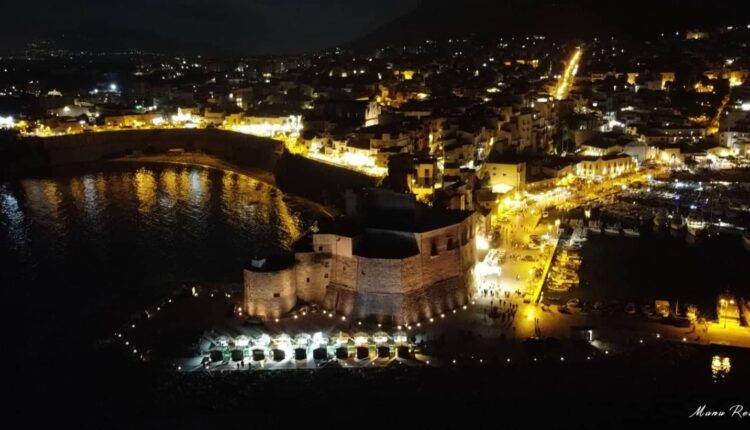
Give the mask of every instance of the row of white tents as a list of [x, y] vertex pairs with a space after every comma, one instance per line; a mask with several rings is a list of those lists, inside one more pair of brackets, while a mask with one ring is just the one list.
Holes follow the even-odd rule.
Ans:
[[216, 346], [220, 348], [246, 348], [251, 347], [287, 349], [291, 348], [308, 347], [318, 348], [319, 347], [334, 346], [338, 347], [353, 344], [358, 347], [371, 345], [378, 346], [385, 346], [389, 345], [404, 346], [409, 343], [407, 333], [399, 331], [391, 335], [382, 331], [371, 334], [360, 332], [353, 335], [340, 331], [331, 336], [318, 332], [313, 334], [303, 333], [297, 334], [293, 337], [284, 333], [272, 337], [265, 333], [255, 337], [243, 335], [235, 337], [221, 336], [216, 339]]

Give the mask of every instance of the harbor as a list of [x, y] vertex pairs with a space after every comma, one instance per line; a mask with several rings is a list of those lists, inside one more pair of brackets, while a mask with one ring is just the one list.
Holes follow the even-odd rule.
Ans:
[[[746, 184], [689, 182], [674, 180], [657, 180], [650, 178], [649, 182], [632, 184], [614, 196], [570, 210], [564, 215], [566, 228], [545, 284], [543, 303], [560, 307], [563, 312], [577, 311], [585, 315], [593, 312], [614, 315], [639, 315], [644, 319], [686, 326], [701, 323], [720, 323], [721, 316], [716, 307], [719, 297], [728, 293], [746, 297], [750, 275], [750, 257], [747, 226], [750, 219], [750, 192]], [[742, 319], [746, 328], [747, 315], [738, 319], [737, 327]]]

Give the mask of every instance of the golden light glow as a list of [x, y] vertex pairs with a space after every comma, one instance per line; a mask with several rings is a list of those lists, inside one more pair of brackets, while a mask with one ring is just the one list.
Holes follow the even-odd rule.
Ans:
[[714, 86], [710, 84], [706, 85], [704, 85], [700, 82], [699, 82], [694, 85], [694, 90], [699, 93], [712, 93], [714, 90]]
[[478, 250], [485, 251], [489, 249], [490, 245], [488, 241], [484, 236], [477, 234], [476, 237], [476, 246]]
[[573, 83], [576, 74], [578, 70], [579, 63], [582, 55], [582, 49], [578, 47], [568, 62], [564, 71], [556, 87], [553, 91], [553, 94], [556, 99], [561, 100], [567, 98]]
[[730, 357], [723, 357], [716, 355], [712, 357], [711, 366], [712, 375], [715, 377], [719, 376], [723, 376], [731, 372], [731, 361]]

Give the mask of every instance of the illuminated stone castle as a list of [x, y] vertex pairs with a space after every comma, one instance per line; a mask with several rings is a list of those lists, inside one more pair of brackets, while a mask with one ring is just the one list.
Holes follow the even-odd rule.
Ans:
[[347, 214], [297, 242], [292, 254], [255, 258], [244, 271], [245, 311], [250, 315], [272, 318], [283, 316], [297, 305], [299, 299], [353, 319], [403, 324], [425, 319], [467, 303], [473, 284], [473, 269], [476, 258], [475, 231], [477, 223], [476, 216], [473, 212], [437, 210], [416, 203], [413, 197], [377, 189], [359, 197], [349, 192], [347, 199]]

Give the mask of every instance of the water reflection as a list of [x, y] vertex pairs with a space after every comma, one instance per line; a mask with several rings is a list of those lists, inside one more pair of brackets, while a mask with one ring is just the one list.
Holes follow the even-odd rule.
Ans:
[[714, 382], [724, 381], [726, 377], [731, 371], [731, 358], [716, 355], [712, 357], [711, 364], [711, 369], [712, 375]]
[[9, 243], [0, 253], [16, 267], [8, 274], [14, 282], [21, 284], [46, 278], [53, 282], [59, 279], [76, 285], [89, 284], [97, 286], [124, 283], [131, 289], [150, 282], [166, 283], [165, 288], [171, 288], [181, 280], [200, 280], [241, 283], [241, 267], [253, 255], [287, 249], [312, 223], [315, 213], [302, 214], [288, 207], [282, 193], [249, 177], [232, 173], [187, 166], [157, 166], [135, 167], [118, 165], [94, 170], [61, 174], [52, 178], [30, 179], [0, 185], [0, 239]]
[[17, 199], [5, 184], [0, 189], [0, 226], [7, 231], [7, 236], [9, 245], [20, 251], [25, 248], [27, 241], [25, 225], [25, 217], [23, 212], [20, 207]]
[[139, 203], [138, 210], [142, 215], [146, 215], [153, 211], [157, 201], [157, 182], [153, 171], [142, 168], [137, 171], [134, 176], [134, 181], [136, 192], [136, 196]]

